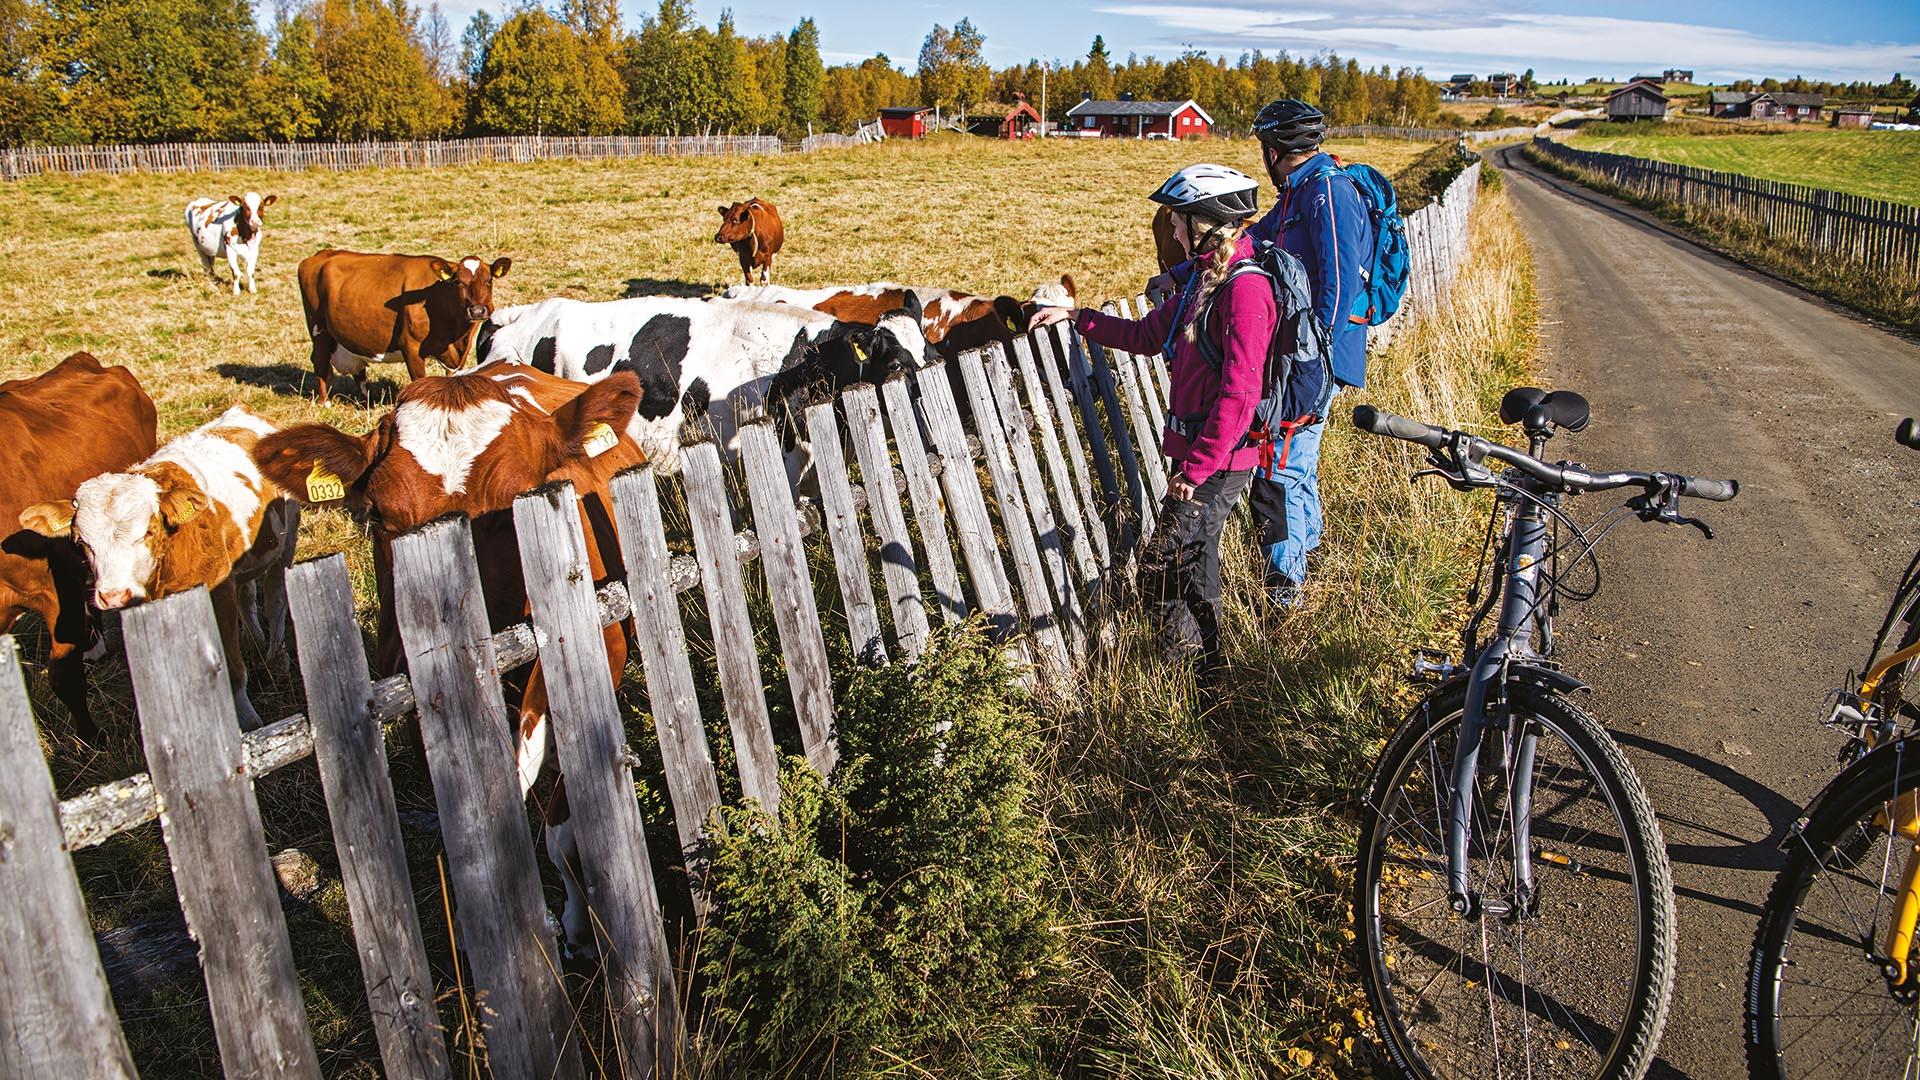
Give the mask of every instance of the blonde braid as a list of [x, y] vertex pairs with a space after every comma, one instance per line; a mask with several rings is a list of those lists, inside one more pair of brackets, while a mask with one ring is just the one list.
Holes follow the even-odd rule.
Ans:
[[1248, 224], [1244, 221], [1222, 226], [1213, 234], [1203, 255], [1206, 261], [1201, 271], [1200, 287], [1192, 307], [1197, 316], [1186, 327], [1184, 336], [1189, 343], [1197, 343], [1201, 320], [1196, 314], [1204, 311], [1212, 292], [1223, 283], [1234, 261], [1238, 243]]

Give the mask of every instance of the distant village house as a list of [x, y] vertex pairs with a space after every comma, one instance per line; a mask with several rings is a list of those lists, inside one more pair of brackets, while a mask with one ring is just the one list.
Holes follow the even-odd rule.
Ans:
[[1640, 77], [1607, 95], [1606, 104], [1607, 119], [1617, 121], [1666, 120], [1670, 100], [1659, 84]]
[[1832, 125], [1837, 128], [1870, 128], [1873, 122], [1873, 108], [1863, 106], [1849, 106], [1832, 109]]
[[1089, 95], [1069, 109], [1061, 133], [1089, 137], [1156, 138], [1200, 138], [1209, 135], [1212, 119], [1195, 101], [1149, 101], [1133, 99], [1130, 94], [1123, 94], [1119, 100], [1095, 100]]
[[1708, 112], [1710, 116], [1736, 118], [1743, 115], [1748, 101], [1752, 95], [1742, 91], [1711, 91], [1708, 96]]
[[1477, 79], [1473, 74], [1454, 74], [1450, 78], [1442, 93], [1446, 96], [1452, 98], [1464, 98], [1470, 94], [1472, 85]]
[[1666, 69], [1662, 76], [1662, 82], [1693, 84], [1695, 72], [1691, 69]]
[[968, 129], [972, 134], [1011, 140], [1029, 139], [1042, 133], [1043, 121], [1037, 110], [1021, 96], [1012, 106], [991, 107], [983, 111], [983, 115], [969, 119]]
[[916, 139], [924, 137], [928, 129], [928, 121], [934, 112], [933, 106], [903, 106], [899, 107], [884, 107], [879, 110], [879, 117], [883, 133], [888, 137]]
[[1716, 91], [1709, 94], [1708, 109], [1711, 116], [1733, 119], [1758, 119], [1793, 122], [1822, 122], [1825, 107], [1824, 94], [1769, 91], [1748, 93]]

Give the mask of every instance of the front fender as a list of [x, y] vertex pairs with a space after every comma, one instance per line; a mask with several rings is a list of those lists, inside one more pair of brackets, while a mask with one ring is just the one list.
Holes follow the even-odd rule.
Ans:
[[1920, 761], [1920, 734], [1912, 734], [1882, 745], [1859, 759], [1835, 776], [1803, 809], [1779, 844], [1780, 850], [1788, 850], [1789, 845], [1809, 822], [1826, 809], [1829, 804], [1860, 783], [1860, 778], [1876, 770], [1886, 769], [1888, 757], [1901, 754]]

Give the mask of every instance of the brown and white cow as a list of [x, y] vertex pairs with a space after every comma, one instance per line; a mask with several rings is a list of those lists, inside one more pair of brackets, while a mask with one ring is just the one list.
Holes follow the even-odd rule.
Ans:
[[231, 195], [226, 199], [198, 198], [189, 203], [186, 209], [186, 223], [209, 278], [214, 280], [214, 259], [224, 257], [229, 266], [234, 296], [240, 293], [243, 263], [247, 292], [257, 292], [254, 279], [263, 223], [263, 210], [278, 199], [272, 193], [263, 198], [258, 192], [248, 191], [243, 195]]
[[[397, 536], [451, 512], [469, 515], [490, 625], [496, 631], [527, 617], [528, 605], [511, 513], [514, 498], [549, 481], [570, 480], [577, 492], [589, 563], [597, 585], [624, 577], [608, 488], [612, 475], [645, 459], [625, 433], [643, 397], [640, 381], [630, 372], [618, 372], [588, 387], [522, 365], [492, 364], [468, 373], [419, 379], [401, 391], [397, 405], [367, 435], [350, 435], [323, 424], [299, 424], [260, 440], [253, 454], [263, 473], [312, 505], [344, 505], [370, 526], [379, 603], [376, 664], [383, 672], [398, 672], [403, 661], [393, 609], [392, 545]], [[506, 678], [518, 694], [517, 757], [523, 793], [532, 787], [546, 757], [548, 706], [538, 660]], [[577, 864], [562, 786], [542, 808], [550, 858], [563, 867]], [[593, 940], [576, 874], [565, 874], [568, 894], [563, 923], [570, 952], [592, 950]], [[603, 632], [610, 674], [618, 686], [629, 648], [622, 625]], [[314, 475], [339, 484], [333, 491], [307, 487]]]
[[[82, 550], [94, 574], [93, 603], [100, 610], [114, 610], [205, 586], [210, 588], [240, 727], [248, 731], [262, 724], [247, 695], [247, 671], [238, 641], [243, 617], [239, 587], [269, 577], [266, 595], [283, 599], [281, 581], [297, 540], [298, 506], [256, 468], [250, 453], [258, 439], [276, 430], [273, 424], [237, 405], [206, 425], [173, 440], [126, 471], [103, 473], [79, 483], [71, 498], [47, 500], [26, 508], [18, 515], [23, 526], [49, 538], [71, 538]], [[278, 643], [285, 626], [283, 612], [268, 612], [271, 640]]]
[[751, 284], [754, 270], [759, 269], [763, 285], [770, 282], [774, 256], [781, 250], [784, 238], [784, 227], [777, 210], [769, 201], [756, 197], [717, 208], [723, 221], [713, 241], [731, 246], [739, 261], [745, 283]]
[[90, 642], [85, 561], [75, 544], [51, 540], [19, 525], [22, 511], [40, 502], [70, 496], [85, 480], [128, 467], [155, 451], [156, 408], [133, 375], [123, 367], [103, 367], [92, 355], [79, 351], [36, 377], [0, 383], [0, 523], [0, 617], [0, 634], [9, 631], [22, 612], [36, 612], [49, 629], [49, 681], [83, 739], [96, 734], [87, 706], [83, 655]]
[[511, 258], [502, 257], [488, 263], [472, 254], [456, 262], [437, 257], [324, 250], [301, 261], [298, 272], [320, 405], [329, 402], [331, 377], [336, 373], [350, 375], [364, 399], [366, 367], [372, 362], [403, 361], [414, 381], [425, 376], [427, 359], [437, 359], [450, 371], [463, 367], [477, 329], [493, 312], [493, 282], [509, 273]]
[[885, 316], [906, 308], [909, 295], [920, 305], [923, 337], [943, 358], [951, 360], [963, 352], [994, 342], [1008, 343], [1027, 332], [1031, 318], [1040, 305], [1073, 306], [1074, 288], [1070, 275], [1063, 275], [1059, 283], [1043, 283], [1025, 303], [1008, 296], [990, 297], [952, 289], [908, 286], [886, 282], [802, 289], [768, 285], [729, 287], [723, 295], [725, 299], [761, 303], [783, 303], [819, 310], [845, 322], [873, 325]]

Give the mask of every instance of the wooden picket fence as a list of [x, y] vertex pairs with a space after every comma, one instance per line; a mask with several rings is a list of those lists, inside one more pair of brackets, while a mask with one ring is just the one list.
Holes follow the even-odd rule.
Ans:
[[1901, 204], [1835, 191], [1623, 155], [1578, 150], [1551, 139], [1535, 138], [1531, 145], [1535, 154], [1641, 197], [1680, 207], [1699, 208], [1756, 229], [1763, 235], [1797, 244], [1820, 255], [1871, 270], [1902, 274], [1920, 281], [1920, 206]]
[[[571, 487], [554, 484], [522, 496], [512, 508], [532, 619], [491, 634], [467, 519], [443, 518], [393, 543], [394, 610], [409, 674], [372, 680], [343, 555], [295, 565], [287, 585], [307, 711], [243, 736], [237, 729], [213, 610], [204, 589], [127, 610], [122, 629], [149, 772], [56, 800], [11, 639], [0, 636], [0, 930], [0, 1077], [134, 1076], [70, 854], [159, 818], [185, 923], [194, 937], [223, 1068], [229, 1076], [320, 1075], [252, 786], [258, 777], [309, 755], [316, 757], [383, 1069], [389, 1078], [448, 1077], [452, 1068], [408, 871], [384, 747], [384, 724], [417, 714], [438, 811], [466, 990], [485, 1003], [479, 1019], [495, 1076], [579, 1078], [584, 1069], [519, 788], [500, 674], [539, 658], [606, 979], [613, 1067], [620, 1076], [673, 1076], [685, 1046], [686, 960], [670, 950], [601, 629], [632, 618], [682, 858], [690, 865], [721, 791], [700, 708], [679, 595], [700, 589], [742, 794], [772, 812], [783, 795], [746, 576], [757, 562], [805, 756], [823, 774], [836, 765], [828, 635], [845, 633], [850, 655], [875, 665], [918, 657], [933, 627], [979, 613], [1035, 682], [1066, 690], [1109, 634], [1138, 542], [1151, 536], [1169, 472], [1157, 449], [1170, 389], [1164, 364], [1099, 347], [1060, 326], [959, 356], [957, 384], [941, 364], [804, 409], [819, 496], [797, 497], [771, 423], [745, 423], [739, 441], [741, 500], [713, 443], [687, 446], [677, 480], [641, 467], [614, 478], [610, 499], [627, 576], [595, 590]], [[1465, 224], [1481, 166], [1473, 163], [1438, 202], [1413, 216], [1415, 287], [1396, 323], [1438, 309], [1467, 251]], [[662, 509], [683, 496], [693, 555], [672, 555]], [[705, 909], [697, 870], [675, 881], [696, 914]], [[972, 431], [964, 425], [954, 385], [966, 396]]]
[[1330, 128], [1327, 137], [1337, 139], [1368, 138], [1382, 138], [1409, 141], [1442, 141], [1463, 140], [1471, 144], [1527, 137], [1537, 130], [1532, 125], [1495, 129], [1433, 128], [1382, 125], [1344, 125]]

